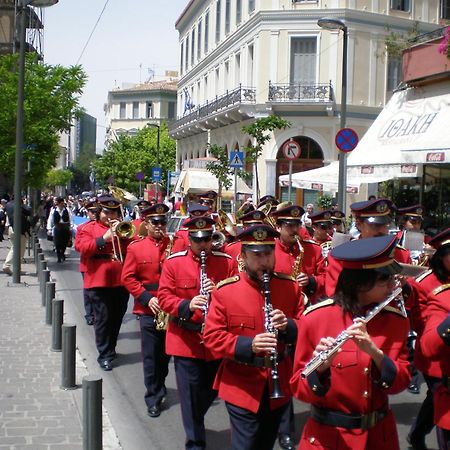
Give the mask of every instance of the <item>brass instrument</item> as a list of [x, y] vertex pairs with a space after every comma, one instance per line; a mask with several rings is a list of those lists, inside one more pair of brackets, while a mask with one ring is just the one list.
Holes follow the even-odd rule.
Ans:
[[112, 196], [118, 200], [123, 204], [125, 204], [131, 201], [138, 201], [137, 197], [135, 196], [131, 193], [119, 187], [115, 186], [108, 186], [108, 189]]
[[[349, 334], [344, 329], [335, 339], [335, 343], [332, 347], [320, 352], [306, 364], [301, 374], [301, 378], [306, 378], [328, 360], [328, 358], [336, 353], [350, 338]], [[401, 295], [402, 293], [402, 287], [398, 284], [396, 288], [384, 301], [378, 304], [367, 313], [363, 320], [366, 324], [380, 312], [390, 303], [395, 299], [400, 296], [398, 301], [400, 310], [405, 314], [403, 300]]]
[[235, 225], [228, 216], [226, 212], [222, 210], [218, 210], [217, 223], [215, 227], [215, 231], [213, 232], [212, 237], [213, 245], [212, 243], [213, 250], [220, 250], [226, 241], [226, 237], [223, 231], [225, 231], [232, 236], [236, 236], [237, 230]]
[[304, 249], [302, 245], [301, 244], [299, 235], [296, 235], [296, 241], [298, 245], [299, 249], [299, 254], [295, 259], [293, 266], [292, 273], [291, 271], [291, 275], [295, 280], [299, 276], [302, 271], [302, 267], [304, 255]]
[[[270, 315], [273, 310], [270, 294], [270, 277], [267, 272], [263, 274], [262, 280], [263, 290], [265, 301], [264, 311], [265, 317], [265, 331], [268, 333], [275, 334], [276, 338], [278, 335], [277, 330], [272, 324]], [[272, 391], [270, 397], [272, 399], [283, 398], [284, 396], [281, 390], [279, 379], [278, 368], [278, 352], [276, 346], [270, 353], [271, 372], [272, 386]]]
[[114, 257], [117, 261], [122, 262], [124, 261], [120, 239], [131, 239], [135, 235], [136, 229], [135, 225], [133, 223], [126, 221], [120, 221], [117, 225], [113, 231], [111, 222], [109, 224], [112, 236], [112, 244]]
[[271, 226], [272, 228], [276, 229], [276, 221], [270, 214], [272, 207], [272, 203], [268, 202], [258, 208], [257, 209], [262, 212], [266, 215], [266, 217], [263, 222], [267, 225]]

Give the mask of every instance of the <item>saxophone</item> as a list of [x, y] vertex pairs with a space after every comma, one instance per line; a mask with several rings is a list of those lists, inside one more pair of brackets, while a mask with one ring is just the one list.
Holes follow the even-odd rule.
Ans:
[[[161, 310], [157, 313], [156, 320], [156, 330], [161, 331], [166, 331], [167, 329], [169, 318], [169, 314]], [[169, 242], [166, 248], [165, 253], [165, 259], [167, 259], [170, 255], [175, 241], [174, 236], [170, 235], [169, 235]]]
[[299, 254], [295, 259], [292, 270], [291, 275], [295, 280], [299, 276], [302, 271], [302, 266], [304, 255], [304, 249], [302, 245], [301, 244], [299, 235], [296, 235], [296, 241], [298, 245], [299, 249]]

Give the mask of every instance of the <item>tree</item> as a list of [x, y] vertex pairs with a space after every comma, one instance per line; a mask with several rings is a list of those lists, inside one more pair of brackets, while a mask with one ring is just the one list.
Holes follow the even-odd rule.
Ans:
[[242, 127], [242, 131], [254, 138], [255, 144], [245, 148], [246, 156], [246, 160], [253, 163], [255, 168], [256, 191], [257, 195], [257, 202], [259, 202], [260, 194], [259, 184], [258, 165], [257, 166], [258, 159], [262, 154], [264, 144], [270, 140], [271, 136], [268, 132], [272, 132], [277, 129], [287, 129], [292, 124], [278, 116], [272, 114], [267, 117], [263, 117], [256, 120], [251, 124]]
[[[25, 185], [36, 187], [41, 186], [49, 169], [53, 167], [59, 152], [59, 132], [69, 129], [72, 118], [80, 113], [79, 100], [87, 77], [79, 65], [67, 68], [58, 65], [52, 66], [38, 62], [36, 54], [27, 54], [25, 66], [24, 117], [24, 137], [25, 147], [23, 151], [24, 167], [27, 167], [27, 162], [31, 162], [31, 170], [26, 173]], [[15, 155], [17, 104], [18, 70], [18, 54], [0, 56], [0, 96], [2, 103], [0, 110], [0, 171], [4, 173], [8, 181], [12, 182], [14, 175], [14, 161]]]
[[72, 171], [65, 169], [51, 169], [47, 174], [43, 184], [47, 187], [53, 189], [57, 186], [65, 187], [71, 180], [73, 176]]
[[[157, 165], [157, 129], [153, 127], [147, 127], [142, 129], [134, 136], [120, 135], [117, 141], [109, 143], [103, 155], [93, 162], [95, 177], [96, 181], [104, 187], [113, 184], [128, 191], [136, 193], [139, 191], [139, 183], [135, 175], [140, 172], [144, 173], [143, 183], [151, 183], [151, 168]], [[175, 166], [176, 150], [176, 141], [169, 137], [167, 125], [163, 123], [160, 128], [160, 146], [159, 159], [161, 170], [163, 176], [161, 181], [162, 189], [165, 189], [167, 181], [164, 175], [169, 170], [173, 170]]]
[[76, 159], [70, 169], [73, 175], [71, 186], [72, 190], [75, 192], [89, 191], [91, 188], [91, 182], [89, 177], [90, 175], [93, 162], [96, 159], [97, 155], [93, 154], [89, 151], [82, 148], [80, 151], [80, 154]]

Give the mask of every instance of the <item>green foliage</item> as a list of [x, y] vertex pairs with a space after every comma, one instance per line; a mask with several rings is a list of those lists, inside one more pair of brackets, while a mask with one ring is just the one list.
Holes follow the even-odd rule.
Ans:
[[[108, 179], [113, 176], [115, 185], [133, 193], [139, 193], [139, 182], [136, 178], [137, 172], [143, 172], [145, 175], [143, 183], [151, 183], [151, 168], [157, 165], [157, 127], [144, 127], [134, 136], [121, 135], [116, 142], [110, 142], [105, 150], [103, 155], [93, 162], [95, 176], [96, 182], [106, 188], [109, 184]], [[167, 180], [165, 175], [169, 169], [174, 171], [176, 155], [176, 141], [169, 137], [167, 123], [162, 123], [160, 130], [160, 145], [159, 160], [162, 173], [161, 185], [166, 189]]]
[[273, 114], [267, 117], [263, 117], [256, 120], [251, 124], [242, 127], [242, 131], [254, 138], [255, 144], [245, 148], [246, 156], [246, 161], [254, 163], [255, 167], [257, 200], [259, 201], [260, 194], [259, 191], [259, 182], [257, 162], [259, 157], [262, 155], [264, 144], [268, 142], [271, 138], [271, 134], [269, 132], [279, 129], [285, 129], [291, 126], [290, 122], [285, 120]]
[[321, 210], [326, 210], [331, 208], [333, 203], [333, 198], [331, 195], [323, 194], [321, 195], [319, 195], [316, 200], [316, 203]]
[[385, 42], [387, 55], [394, 58], [398, 58], [402, 56], [403, 51], [411, 46], [415, 38], [418, 36], [419, 32], [418, 27], [419, 23], [415, 21], [410, 29], [405, 33], [395, 32], [391, 31], [387, 37], [386, 35]]
[[73, 173], [69, 170], [63, 169], [51, 169], [47, 174], [44, 183], [45, 186], [49, 188], [54, 188], [57, 186], [61, 186], [65, 187], [69, 183], [73, 177]]
[[[59, 152], [59, 132], [69, 128], [72, 117], [80, 113], [79, 100], [87, 77], [79, 65], [67, 68], [59, 65], [55, 66], [39, 63], [35, 54], [27, 54], [25, 65], [24, 116], [24, 168], [28, 167], [26, 162], [31, 161], [31, 171], [26, 173], [25, 185], [40, 187], [43, 183], [48, 170], [53, 167]], [[2, 103], [0, 110], [0, 170], [11, 183], [14, 177], [14, 168], [16, 133], [18, 70], [18, 54], [0, 56], [0, 96]]]
[[73, 175], [71, 186], [73, 192], [80, 192], [90, 190], [91, 184], [89, 177], [91, 170], [92, 165], [94, 160], [96, 159], [97, 155], [88, 152], [81, 149], [80, 154], [76, 159], [74, 164], [69, 168]]
[[219, 183], [219, 192], [223, 186], [227, 190], [231, 188], [232, 182], [229, 176], [233, 173], [234, 169], [229, 167], [229, 159], [228, 152], [222, 147], [214, 144], [208, 146], [208, 153], [216, 159], [216, 161], [208, 162], [205, 168], [214, 175], [218, 179]]

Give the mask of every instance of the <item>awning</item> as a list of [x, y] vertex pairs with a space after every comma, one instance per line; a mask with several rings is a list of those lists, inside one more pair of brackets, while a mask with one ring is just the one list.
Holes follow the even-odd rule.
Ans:
[[450, 163], [450, 133], [447, 131], [450, 123], [450, 96], [448, 83], [439, 85], [411, 88], [394, 93], [390, 100], [361, 140], [356, 148], [348, 157], [347, 163], [350, 175], [365, 174], [372, 176], [387, 175], [391, 178], [402, 177], [414, 177], [420, 175], [420, 165], [428, 163]]
[[[196, 194], [203, 193], [209, 190], [218, 190], [218, 179], [213, 174], [206, 170], [189, 168], [188, 170], [182, 170], [174, 189], [175, 193], [186, 195], [187, 193]], [[237, 192], [241, 194], [252, 194], [252, 190], [239, 176], [237, 179]], [[222, 195], [225, 197], [232, 197], [234, 194], [234, 176], [231, 176], [232, 185], [229, 191], [222, 191]]]

